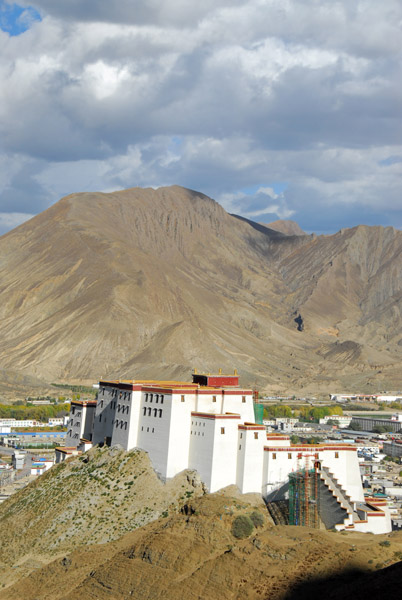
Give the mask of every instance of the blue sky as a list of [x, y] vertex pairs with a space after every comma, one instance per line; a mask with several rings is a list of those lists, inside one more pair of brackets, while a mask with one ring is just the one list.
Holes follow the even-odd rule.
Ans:
[[17, 4], [0, 1], [0, 29], [12, 36], [17, 36], [23, 33], [29, 29], [34, 21], [41, 21], [40, 13], [32, 6], [23, 7]]
[[178, 184], [206, 193], [222, 204], [226, 210], [263, 223], [281, 218], [294, 219], [306, 232], [327, 233], [361, 224], [402, 227], [402, 88], [402, 45], [401, 40], [402, 4], [397, 0], [316, 1], [312, 0], [204, 0], [203, 4], [184, 0], [70, 0], [66, 2], [39, 0], [32, 2], [0, 2], [0, 66], [2, 78], [0, 105], [0, 234], [41, 211], [68, 193]]

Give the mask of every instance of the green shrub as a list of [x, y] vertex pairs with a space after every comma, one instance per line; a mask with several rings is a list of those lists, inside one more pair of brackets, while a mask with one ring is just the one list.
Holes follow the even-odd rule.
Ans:
[[234, 519], [232, 526], [232, 534], [237, 538], [242, 539], [248, 537], [252, 532], [254, 528], [253, 522], [249, 516], [245, 515], [240, 515]]
[[380, 546], [385, 547], [389, 547], [391, 545], [390, 542], [391, 541], [385, 540], [379, 543]]
[[257, 511], [253, 511], [250, 516], [250, 518], [255, 527], [262, 527], [264, 524], [265, 520], [263, 514]]

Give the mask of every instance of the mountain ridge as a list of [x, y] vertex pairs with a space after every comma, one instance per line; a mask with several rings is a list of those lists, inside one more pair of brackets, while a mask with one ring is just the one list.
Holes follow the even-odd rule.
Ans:
[[[211, 371], [218, 367], [238, 369], [244, 382], [274, 389], [295, 390], [311, 386], [356, 384], [369, 388], [377, 385], [376, 367], [383, 366], [388, 388], [402, 387], [396, 367], [401, 330], [401, 276], [402, 233], [391, 228], [359, 226], [330, 236], [286, 235], [229, 215], [217, 202], [198, 192], [175, 186], [155, 190], [135, 188], [118, 192], [72, 194], [0, 238], [0, 332], [5, 343], [0, 352], [0, 367], [50, 381], [88, 381], [102, 377], [187, 377], [192, 366]], [[370, 364], [364, 359], [352, 366], [331, 360], [331, 344], [350, 340], [376, 350], [378, 360]], [[295, 320], [300, 313], [304, 331], [299, 331]]]

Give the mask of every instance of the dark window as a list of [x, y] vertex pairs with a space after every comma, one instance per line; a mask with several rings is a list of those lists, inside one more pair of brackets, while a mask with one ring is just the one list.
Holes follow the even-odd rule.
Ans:
[[254, 434], [254, 438], [257, 439], [258, 439], [258, 432], [255, 432]]
[[163, 417], [162, 416], [162, 409], [159, 409], [159, 418]]
[[164, 400], [164, 396], [162, 394], [160, 397], [160, 403], [162, 404]]
[[154, 411], [154, 417], [158, 416], [157, 415], [158, 409], [155, 408]]
[[99, 418], [99, 422], [103, 421], [102, 420], [102, 416], [100, 413]]
[[147, 411], [147, 407], [144, 407], [143, 410], [143, 415], [145, 416]]
[[148, 400], [148, 393], [146, 393], [145, 396], [145, 402], [149, 401]]
[[216, 402], [216, 396], [213, 396], [212, 398], [212, 402]]
[[153, 400], [153, 394], [150, 394], [149, 399], [150, 402], [154, 401]]
[[339, 458], [339, 452], [335, 452], [335, 458]]
[[273, 453], [272, 456], [273, 459], [276, 459], [277, 458], [276, 453]]
[[185, 396], [183, 395], [181, 395], [181, 402], [185, 402]]
[[246, 396], [242, 396], [242, 402], [245, 403], [246, 401]]
[[149, 406], [148, 411], [148, 416], [152, 416], [151, 415], [152, 410]]
[[159, 396], [157, 393], [155, 396], [155, 402], [158, 403], [159, 397]]
[[221, 434], [225, 434], [225, 428], [223, 427], [221, 427]]

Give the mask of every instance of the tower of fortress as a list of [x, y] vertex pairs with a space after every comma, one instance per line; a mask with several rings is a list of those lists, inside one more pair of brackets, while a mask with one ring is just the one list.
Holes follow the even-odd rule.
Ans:
[[364, 497], [356, 449], [348, 444], [331, 445], [291, 445], [289, 437], [284, 435], [267, 434], [264, 425], [255, 423], [253, 390], [239, 387], [239, 378], [236, 372], [232, 375], [218, 374], [199, 374], [194, 371], [191, 382], [150, 380], [100, 381], [97, 400], [72, 401], [66, 443], [71, 449], [86, 449], [92, 445], [118, 445], [127, 450], [138, 448], [147, 451], [154, 468], [160, 477], [165, 480], [186, 469], [196, 470], [211, 493], [234, 483], [242, 493], [260, 493], [266, 501], [286, 497], [290, 474], [298, 471], [301, 465], [307, 469], [315, 469], [319, 474], [320, 484], [342, 514], [341, 522], [332, 524], [338, 529], [350, 529], [382, 533], [392, 530], [388, 511], [382, 502]]

